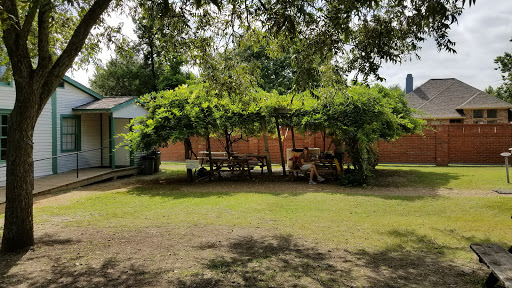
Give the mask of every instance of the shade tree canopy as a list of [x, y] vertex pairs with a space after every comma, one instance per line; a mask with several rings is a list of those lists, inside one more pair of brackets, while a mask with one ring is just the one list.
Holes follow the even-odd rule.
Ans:
[[[294, 67], [299, 68], [295, 82], [311, 88], [309, 75], [316, 72], [317, 64], [333, 60], [343, 72], [354, 71], [362, 76], [379, 78], [378, 69], [383, 62], [402, 62], [415, 54], [426, 37], [432, 37], [440, 50], [454, 51], [454, 44], [448, 37], [449, 28], [461, 14], [466, 0], [421, 1], [417, 0], [372, 0], [356, 1], [334, 0], [293, 0], [289, 1], [265, 0], [234, 0], [176, 1], [160, 0], [135, 2], [116, 0], [79, 0], [75, 1], [53, 0], [28, 1], [2, 0], [0, 7], [1, 37], [0, 58], [3, 63], [9, 63], [16, 89], [16, 102], [10, 115], [7, 145], [7, 177], [5, 219], [2, 247], [2, 251], [11, 251], [33, 245], [33, 142], [34, 127], [41, 112], [67, 71], [75, 64], [83, 63], [96, 57], [101, 40], [116, 40], [115, 33], [118, 28], [108, 26], [104, 17], [116, 9], [133, 3], [140, 4], [145, 2], [141, 9], [131, 9], [137, 13], [142, 13], [150, 19], [179, 19], [188, 24], [184, 26], [173, 26], [163, 21], [168, 36], [187, 27], [192, 30], [186, 33], [193, 36], [194, 46], [204, 49], [218, 45], [230, 46], [234, 35], [257, 28], [263, 31], [261, 38], [267, 38], [275, 54], [293, 49], [292, 58]], [[159, 8], [154, 14], [146, 13], [155, 7]], [[469, 5], [474, 4], [476, 0], [469, 0]], [[191, 51], [204, 51], [194, 47]], [[217, 41], [220, 36], [225, 41]], [[97, 31], [91, 34], [94, 27]]]
[[[397, 89], [389, 89], [379, 85], [372, 86], [358, 85], [340, 89], [334, 87], [317, 89], [315, 93], [321, 97], [313, 97], [310, 91], [294, 95], [288, 94], [283, 96], [275, 92], [269, 93], [259, 88], [253, 90], [245, 102], [228, 97], [219, 97], [219, 94], [211, 93], [211, 88], [207, 83], [189, 86], [182, 86], [173, 91], [168, 91], [150, 94], [143, 98], [150, 112], [148, 115], [134, 119], [131, 124], [133, 132], [126, 135], [127, 143], [135, 149], [148, 151], [157, 147], [165, 147], [169, 141], [175, 143], [194, 136], [206, 137], [218, 135], [224, 136], [225, 130], [229, 128], [249, 136], [258, 136], [264, 133], [275, 134], [276, 128], [273, 118], [282, 116], [282, 110], [292, 115], [290, 122], [304, 132], [326, 131], [329, 135], [343, 141], [356, 172], [354, 179], [355, 184], [364, 184], [371, 175], [377, 161], [376, 142], [380, 140], [395, 140], [403, 135], [419, 132], [423, 121], [413, 117], [414, 110], [409, 108], [401, 90]], [[266, 126], [260, 126], [263, 120]], [[295, 101], [291, 101], [291, 97], [295, 97]]]
[[[495, 69], [500, 71], [502, 75], [503, 84], [495, 88], [489, 86], [486, 90], [487, 93], [497, 96], [497, 97], [506, 101], [512, 103], [512, 52], [505, 52], [504, 55], [495, 58], [494, 63], [499, 66]], [[509, 41], [512, 42], [512, 39]]]

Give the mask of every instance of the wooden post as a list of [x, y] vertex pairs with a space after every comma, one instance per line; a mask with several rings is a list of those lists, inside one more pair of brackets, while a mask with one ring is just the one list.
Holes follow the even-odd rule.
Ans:
[[275, 120], [276, 124], [280, 150], [281, 160], [283, 172], [283, 176], [286, 176], [286, 167], [284, 155], [283, 150], [282, 140], [281, 138], [280, 127], [279, 123], [278, 116], [275, 116]]
[[325, 155], [326, 149], [326, 132], [324, 129], [321, 134], [323, 139], [323, 151]]
[[[185, 157], [186, 161], [187, 160], [191, 159], [190, 154], [191, 143], [190, 138], [189, 139], [188, 137], [184, 139]], [[187, 169], [187, 178], [189, 182], [192, 182], [193, 180], [193, 173], [192, 169]]]
[[209, 176], [209, 181], [212, 181], [213, 169], [213, 164], [211, 151], [210, 138], [209, 132], [206, 138], [207, 144], [207, 148], [209, 160], [210, 167]]
[[266, 122], [264, 117], [262, 117], [261, 120], [261, 129], [263, 136], [265, 147], [267, 166], [267, 171], [272, 175], [271, 159], [268, 145], [267, 132], [266, 126]]
[[294, 129], [293, 125], [291, 128], [292, 142], [292, 148], [295, 149], [296, 149], [295, 140]]

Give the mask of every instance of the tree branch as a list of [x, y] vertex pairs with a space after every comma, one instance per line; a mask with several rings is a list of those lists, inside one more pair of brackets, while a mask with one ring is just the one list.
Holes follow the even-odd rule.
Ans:
[[52, 7], [50, 6], [52, 5], [50, 1], [45, 1], [41, 6], [38, 15], [38, 66], [36, 70], [36, 74], [43, 73], [47, 71], [50, 67], [51, 63], [51, 56], [49, 48], [50, 28], [50, 16]]
[[1, 3], [2, 7], [1, 8], [2, 17], [6, 17], [8, 23], [3, 23], [2, 39], [6, 48], [7, 49], [13, 73], [15, 79], [28, 79], [32, 71], [32, 65], [28, 48], [27, 41], [20, 37], [21, 30], [20, 26], [18, 9], [16, 0], [3, 0]]
[[76, 28], [65, 49], [49, 70], [46, 77], [41, 95], [45, 98], [49, 98], [53, 92], [53, 91], [69, 68], [71, 68], [75, 59], [83, 47], [88, 36], [89, 36], [90, 32], [96, 23], [97, 22], [113, 0], [95, 0]]
[[40, 0], [35, 0], [37, 1], [33, 1], [28, 11], [21, 29], [21, 36], [24, 40], [25, 42], [28, 38], [29, 33], [40, 5]]

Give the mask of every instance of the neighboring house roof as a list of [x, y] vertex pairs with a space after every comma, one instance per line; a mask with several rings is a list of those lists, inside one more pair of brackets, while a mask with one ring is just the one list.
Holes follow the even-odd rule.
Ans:
[[424, 113], [416, 116], [424, 118], [448, 119], [449, 118], [465, 118], [462, 109], [507, 109], [512, 108], [511, 104], [467, 84], [454, 78], [449, 78], [445, 79], [431, 79], [407, 95], [407, 100], [410, 107], [420, 110]]
[[120, 96], [118, 97], [106, 97], [102, 99], [93, 101], [75, 108], [73, 108], [73, 111], [90, 112], [95, 112], [99, 111], [112, 112], [117, 110], [127, 105], [134, 103], [139, 98], [135, 96]]
[[70, 84], [84, 92], [98, 99], [102, 99], [104, 97], [99, 94], [95, 92], [89, 88], [78, 82], [74, 80], [67, 76], [64, 76], [62, 80]]

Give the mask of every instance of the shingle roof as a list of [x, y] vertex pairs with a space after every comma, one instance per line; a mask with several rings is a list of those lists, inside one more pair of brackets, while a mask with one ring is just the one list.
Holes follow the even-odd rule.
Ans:
[[136, 99], [138, 98], [135, 96], [121, 96], [119, 97], [106, 97], [102, 99], [93, 101], [75, 108], [72, 109], [75, 110], [103, 110], [108, 111], [113, 109], [121, 105]]
[[407, 95], [407, 100], [410, 107], [423, 111], [424, 115], [417, 115], [422, 118], [464, 118], [461, 109], [490, 108], [505, 109], [512, 108], [511, 104], [475, 88], [461, 81], [454, 78], [449, 78], [445, 79], [431, 79]]

